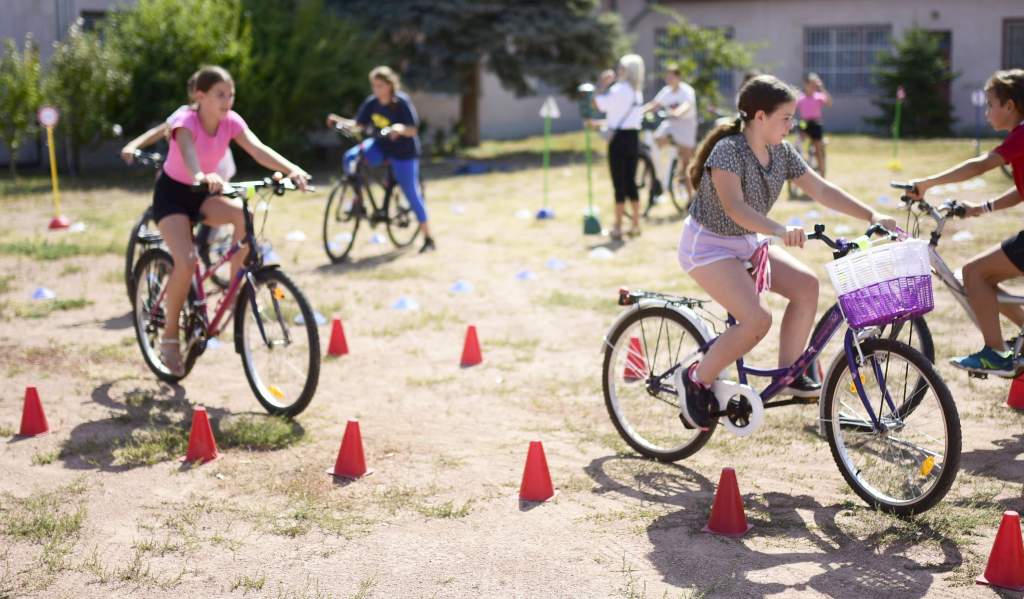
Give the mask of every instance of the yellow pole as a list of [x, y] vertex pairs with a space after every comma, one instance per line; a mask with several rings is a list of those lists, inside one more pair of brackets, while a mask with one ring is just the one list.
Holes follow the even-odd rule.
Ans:
[[53, 132], [53, 127], [46, 127], [50, 166], [55, 212], [55, 218], [59, 218], [61, 214], [60, 197], [58, 184], [56, 160], [55, 154]]

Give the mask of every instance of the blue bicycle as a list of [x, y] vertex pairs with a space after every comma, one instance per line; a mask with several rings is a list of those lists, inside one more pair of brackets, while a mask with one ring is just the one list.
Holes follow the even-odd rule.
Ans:
[[[820, 400], [820, 429], [846, 482], [871, 507], [904, 516], [923, 512], [939, 502], [951, 487], [960, 465], [961, 433], [959, 418], [951, 393], [931, 361], [918, 350], [898, 340], [882, 336], [883, 325], [847, 327], [842, 352], [835, 357], [825, 375]], [[749, 436], [763, 424], [765, 409], [809, 402], [805, 399], [778, 397], [784, 388], [818, 358], [820, 352], [843, 325], [850, 322], [839, 304], [829, 307], [804, 353], [788, 368], [764, 369], [746, 365], [743, 359], [737, 360], [737, 381], [720, 379], [713, 385], [718, 404], [708, 431], [690, 428], [681, 416], [678, 389], [685, 369], [707, 351], [717, 336], [715, 322], [723, 322], [705, 309], [706, 300], [624, 289], [619, 292], [619, 305], [628, 306], [606, 334], [603, 368], [604, 399], [613, 424], [626, 442], [643, 456], [666, 462], [681, 460], [703, 448], [719, 424], [738, 436]], [[834, 258], [840, 259], [868, 244], [863, 240], [852, 242], [826, 237], [824, 225], [816, 225], [808, 238], [822, 241], [834, 250]], [[766, 387], [757, 392], [750, 381], [753, 376], [770, 379]], [[878, 225], [868, 231], [896, 238]], [[726, 328], [736, 323], [730, 314], [723, 320]]]

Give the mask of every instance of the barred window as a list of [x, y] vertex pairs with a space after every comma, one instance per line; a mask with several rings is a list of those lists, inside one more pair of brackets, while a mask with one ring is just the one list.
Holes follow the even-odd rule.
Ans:
[[[666, 53], [670, 56], [679, 54], [686, 48], [686, 39], [682, 36], [671, 38], [665, 28], [660, 28], [655, 31], [655, 45], [656, 49], [654, 62], [655, 76], [661, 82], [666, 68], [673, 60], [662, 53]], [[736, 72], [726, 69], [716, 69], [715, 76], [719, 91], [724, 97], [730, 97], [734, 95], [736, 90]], [[730, 26], [725, 27], [710, 27], [706, 28], [721, 31], [731, 41], [734, 37], [734, 29]]]
[[841, 94], [872, 94], [877, 88], [872, 79], [872, 71], [878, 52], [891, 49], [891, 25], [861, 25], [857, 26], [846, 26], [804, 27], [804, 72], [817, 72], [830, 92]]
[[1024, 68], [1024, 19], [1004, 19], [1003, 36], [1003, 69], [1018, 68]]

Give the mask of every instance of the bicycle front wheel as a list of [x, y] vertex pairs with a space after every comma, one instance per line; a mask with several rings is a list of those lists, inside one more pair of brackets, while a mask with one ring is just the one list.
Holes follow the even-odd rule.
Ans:
[[323, 242], [325, 251], [332, 263], [339, 263], [347, 257], [353, 246], [363, 213], [361, 203], [357, 203], [353, 185], [343, 180], [331, 190], [325, 209], [322, 231]]
[[713, 420], [707, 431], [686, 428], [681, 417], [678, 397], [671, 375], [681, 360], [683, 369], [697, 357], [697, 352], [705, 340], [699, 330], [678, 312], [665, 307], [649, 307], [637, 310], [621, 322], [609, 335], [606, 341], [602, 380], [606, 407], [616, 429], [629, 446], [644, 456], [667, 462], [683, 459], [698, 451], [711, 438], [718, 421]]
[[237, 300], [234, 332], [247, 380], [258, 401], [272, 415], [294, 417], [306, 408], [314, 395], [318, 382], [320, 363], [319, 337], [314, 313], [303, 293], [287, 275], [275, 267], [255, 272], [252, 279], [255, 285], [245, 285]]
[[[397, 184], [392, 187], [390, 197], [388, 201], [388, 218], [386, 227], [389, 238], [396, 247], [401, 248], [407, 247], [414, 242], [420, 231], [419, 223], [408, 199]], [[424, 198], [424, 188], [420, 180], [419, 185], [421, 198]]]
[[671, 200], [675, 208], [680, 215], [686, 212], [689, 201], [689, 195], [686, 185], [688, 174], [684, 172], [680, 172], [679, 168], [680, 164], [678, 156], [672, 159], [669, 176], [669, 191]]
[[[857, 356], [858, 376], [872, 409], [868, 411], [858, 392], [844, 352], [838, 355], [822, 395], [825, 431], [832, 454], [844, 478], [857, 495], [873, 508], [903, 516], [920, 513], [932, 507], [946, 495], [959, 469], [961, 446], [961, 431], [958, 413], [949, 390], [931, 362], [920, 352], [903, 343], [889, 339], [869, 339], [860, 344], [863, 357]], [[873, 412], [878, 424], [870, 418]]]

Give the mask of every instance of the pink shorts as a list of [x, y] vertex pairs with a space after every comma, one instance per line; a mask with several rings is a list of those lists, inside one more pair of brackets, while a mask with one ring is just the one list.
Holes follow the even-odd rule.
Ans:
[[688, 217], [685, 221], [681, 238], [678, 247], [678, 260], [680, 265], [685, 272], [725, 259], [733, 258], [746, 262], [757, 249], [760, 242], [758, 236], [754, 234], [739, 236], [724, 236], [712, 232], [695, 221], [692, 217]]

